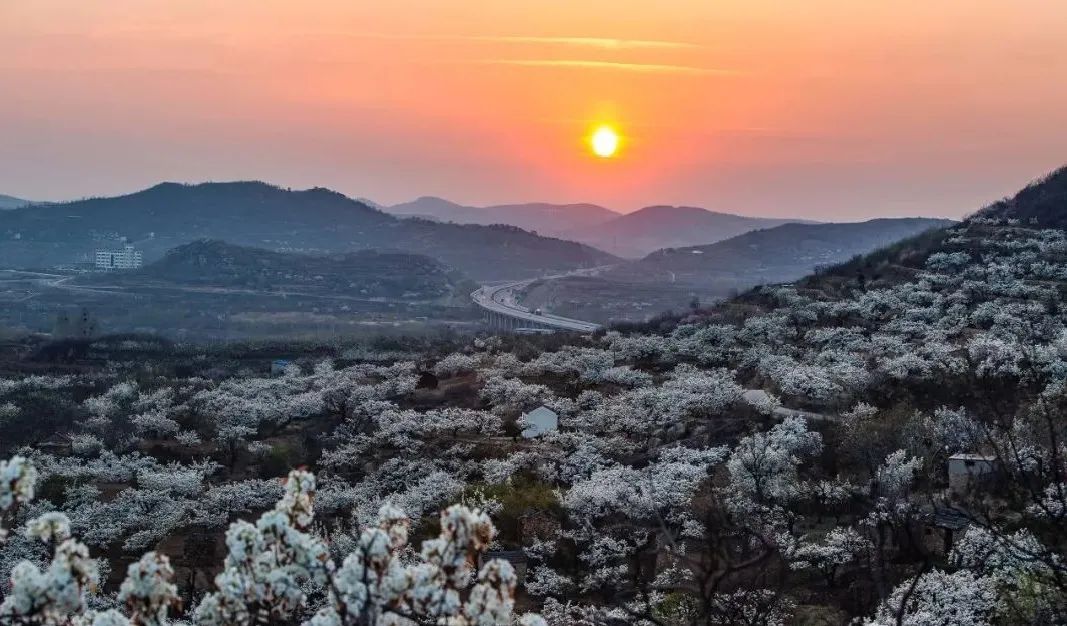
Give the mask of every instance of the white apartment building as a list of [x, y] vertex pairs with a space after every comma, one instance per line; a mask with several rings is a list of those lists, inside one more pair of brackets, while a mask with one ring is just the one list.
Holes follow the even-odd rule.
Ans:
[[142, 267], [142, 253], [131, 245], [126, 245], [123, 250], [97, 250], [95, 254], [95, 265], [97, 269], [106, 271], [115, 270], [136, 269]]

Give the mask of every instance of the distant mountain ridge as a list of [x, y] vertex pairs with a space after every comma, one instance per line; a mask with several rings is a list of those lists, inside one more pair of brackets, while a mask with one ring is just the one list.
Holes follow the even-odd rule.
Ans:
[[711, 211], [697, 207], [657, 205], [641, 209], [592, 228], [567, 232], [565, 236], [620, 256], [638, 258], [656, 250], [666, 248], [710, 244], [761, 228], [768, 228], [791, 222], [804, 223], [815, 223], [801, 220], [750, 217]]
[[956, 223], [950, 220], [927, 218], [881, 218], [858, 223], [790, 224], [750, 232], [709, 245], [658, 250], [638, 261], [622, 265], [609, 272], [605, 277], [639, 282], [662, 281], [702, 288], [746, 288], [757, 284], [784, 282], [799, 279], [821, 267], [834, 265], [930, 230], [944, 228]]
[[386, 212], [396, 215], [419, 217], [441, 221], [465, 224], [506, 224], [548, 235], [560, 235], [570, 230], [587, 227], [606, 222], [620, 215], [615, 212], [595, 204], [581, 203], [573, 204], [529, 203], [508, 204], [479, 207], [458, 204], [439, 197], [423, 196], [413, 201], [384, 208]]
[[284, 251], [312, 253], [333, 253], [375, 248], [389, 248], [431, 256], [477, 279], [488, 280], [525, 277], [616, 262], [613, 256], [577, 243], [542, 237], [515, 227], [444, 224], [425, 220], [397, 218], [334, 191], [321, 188], [293, 191], [255, 181], [194, 184], [164, 183], [127, 195], [29, 207], [0, 212], [0, 267], [42, 267], [71, 262], [98, 247], [117, 245], [123, 236], [145, 252], [146, 262], [161, 258], [166, 250], [200, 239], [221, 239], [240, 245]]
[[758, 218], [711, 211], [699, 207], [656, 205], [643, 208], [628, 214], [621, 214], [595, 204], [562, 204], [540, 203], [511, 204], [482, 207], [462, 205], [440, 197], [426, 196], [383, 209], [392, 214], [458, 223], [479, 224], [506, 224], [583, 243], [619, 256], [637, 259], [660, 248], [709, 244], [753, 230], [789, 223], [816, 223], [811, 221], [779, 218]]

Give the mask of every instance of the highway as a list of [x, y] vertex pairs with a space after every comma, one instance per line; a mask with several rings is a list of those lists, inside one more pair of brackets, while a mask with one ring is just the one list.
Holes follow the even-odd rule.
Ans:
[[[538, 279], [530, 279], [496, 286], [484, 286], [471, 294], [473, 301], [489, 313], [514, 319], [522, 323], [528, 323], [530, 327], [543, 327], [574, 332], [591, 333], [601, 328], [599, 324], [548, 314], [537, 314], [518, 304], [515, 299], [514, 292], [525, 287]], [[587, 274], [595, 270], [584, 270], [580, 273]], [[545, 278], [556, 278], [556, 276]]]

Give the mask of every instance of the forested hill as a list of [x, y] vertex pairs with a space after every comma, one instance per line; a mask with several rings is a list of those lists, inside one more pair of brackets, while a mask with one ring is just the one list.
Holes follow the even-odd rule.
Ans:
[[979, 211], [975, 216], [998, 219], [1012, 219], [1045, 228], [1067, 228], [1067, 166], [1064, 166], [1027, 186], [1011, 198], [1001, 200]]
[[[746, 478], [761, 504], [736, 512], [746, 533], [783, 529], [770, 547], [740, 552], [751, 559], [780, 564], [776, 601], [803, 623], [800, 614], [868, 616], [852, 622], [873, 626], [892, 624], [1061, 624], [1067, 616], [1067, 582], [1063, 578], [1067, 531], [1063, 417], [1067, 401], [1067, 234], [1057, 217], [1067, 214], [1063, 169], [952, 227], [929, 231], [791, 284], [766, 286], [679, 319], [659, 319], [613, 345], [618, 351], [628, 344], [635, 358], [666, 368], [679, 361], [730, 372], [752, 399], [781, 401], [783, 422], [741, 440], [744, 453], [727, 462], [730, 479]], [[846, 577], [815, 583], [803, 574], [819, 559], [856, 540]], [[780, 473], [771, 459], [785, 458], [806, 429], [820, 432], [817, 454]], [[743, 590], [758, 590], [765, 581], [761, 565], [740, 576]], [[787, 477], [796, 488], [764, 490], [769, 479]], [[708, 545], [717, 546], [721, 531], [711, 530]], [[737, 492], [722, 490], [727, 508]], [[820, 495], [799, 496], [807, 485]], [[821, 526], [827, 513], [835, 522]]]
[[[953, 229], [937, 229], [923, 232], [835, 266], [801, 281], [800, 286], [840, 294], [859, 287], [867, 289], [890, 285], [909, 280], [924, 267], [930, 257], [945, 255], [967, 255], [980, 260], [984, 238], [963, 238]], [[997, 201], [975, 212], [960, 225], [968, 227], [971, 232], [985, 232], [985, 238], [1010, 240], [1013, 236], [1021, 241], [1017, 244], [1005, 243], [1001, 245], [1026, 247], [1024, 241], [1033, 237], [1033, 232], [1045, 232], [1045, 237], [1054, 237], [1067, 226], [1067, 165], [1036, 180], [1011, 197]], [[1032, 244], [1038, 257], [1047, 257], [1055, 253], [1056, 247]], [[1054, 259], [1034, 259], [1043, 262], [1054, 262]]]
[[442, 224], [421, 220], [402, 220], [333, 191], [319, 188], [301, 191], [288, 190], [258, 182], [186, 184], [164, 183], [130, 195], [16, 209], [0, 214], [0, 265], [12, 267], [40, 267], [71, 262], [98, 247], [113, 245], [123, 236], [145, 252], [146, 260], [159, 259], [167, 249], [205, 238], [277, 250], [316, 253], [344, 252], [373, 248], [392, 248], [428, 255], [480, 279], [520, 277], [603, 264], [614, 260], [610, 255], [577, 243], [543, 237], [513, 227]]
[[91, 276], [86, 279], [113, 284], [160, 282], [176, 285], [200, 286], [280, 292], [289, 291], [295, 292], [324, 291], [361, 297], [431, 299], [454, 295], [474, 287], [462, 274], [429, 257], [402, 252], [369, 250], [327, 256], [283, 253], [229, 244], [221, 241], [204, 240], [186, 244], [168, 252], [163, 258], [137, 271]]

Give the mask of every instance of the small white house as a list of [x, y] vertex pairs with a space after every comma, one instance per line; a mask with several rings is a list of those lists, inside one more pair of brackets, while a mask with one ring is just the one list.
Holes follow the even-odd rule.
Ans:
[[996, 465], [997, 457], [992, 455], [969, 453], [959, 453], [949, 457], [947, 464], [948, 478], [950, 489], [956, 493], [962, 493], [979, 480], [982, 475], [991, 478], [996, 471]]
[[547, 407], [543, 405], [523, 415], [521, 423], [525, 423], [525, 427], [522, 432], [522, 436], [527, 439], [539, 437], [545, 433], [558, 430], [558, 414]]

